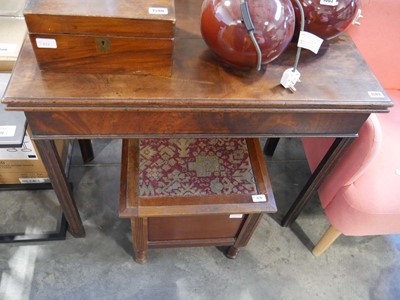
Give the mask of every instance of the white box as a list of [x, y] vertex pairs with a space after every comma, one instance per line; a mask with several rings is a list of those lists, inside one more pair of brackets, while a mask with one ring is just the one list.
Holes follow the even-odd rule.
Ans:
[[12, 69], [17, 59], [23, 43], [25, 39], [27, 33], [27, 29], [24, 18], [6, 17], [0, 17], [0, 71], [5, 72], [10, 72]]

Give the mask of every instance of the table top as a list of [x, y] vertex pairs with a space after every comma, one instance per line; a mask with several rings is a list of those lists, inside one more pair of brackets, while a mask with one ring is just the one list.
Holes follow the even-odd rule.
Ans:
[[60, 73], [41, 71], [38, 67], [29, 39], [25, 41], [3, 101], [9, 110], [40, 111], [74, 110], [117, 109], [135, 108], [164, 109], [220, 109], [231, 108], [240, 110], [269, 109], [291, 110], [295, 109], [360, 112], [365, 113], [386, 111], [393, 104], [349, 37], [345, 34], [329, 42], [325, 42], [317, 55], [307, 50], [303, 49], [298, 68], [302, 75], [301, 82], [296, 85], [297, 92], [293, 93], [283, 88], [279, 83], [284, 70], [293, 66], [296, 48], [292, 43], [278, 59], [267, 65], [265, 72], [249, 71], [237, 71], [224, 68], [208, 48], [200, 35], [200, 22], [201, 0], [176, 0], [176, 16], [177, 20], [174, 45], [172, 77], [146, 75], [83, 74]]

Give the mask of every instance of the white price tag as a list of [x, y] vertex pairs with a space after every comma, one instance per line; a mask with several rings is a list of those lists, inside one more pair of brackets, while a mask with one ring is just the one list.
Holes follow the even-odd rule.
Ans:
[[48, 178], [19, 178], [19, 180], [21, 184], [25, 184], [34, 183], [34, 184], [41, 183], [50, 183], [50, 179]]
[[36, 44], [38, 48], [49, 48], [53, 49], [57, 48], [57, 44], [55, 39], [37, 38], [36, 39]]
[[240, 219], [243, 217], [243, 214], [230, 214], [229, 218], [233, 218]]
[[322, 5], [333, 6], [337, 6], [339, 4], [338, 0], [320, 0], [320, 4]]
[[379, 91], [368, 91], [368, 94], [370, 98], [383, 98], [385, 97], [383, 93]]
[[167, 15], [168, 13], [168, 8], [156, 7], [149, 7], [148, 13], [150, 14]]
[[5, 55], [13, 54], [17, 50], [17, 46], [16, 44], [4, 43], [0, 43], [0, 54]]
[[16, 126], [0, 126], [0, 137], [13, 137], [15, 134], [16, 130]]
[[252, 195], [252, 198], [253, 202], [266, 202], [267, 200], [266, 201], [266, 196], [263, 194], [259, 194], [261, 195]]
[[317, 54], [323, 41], [321, 38], [311, 33], [305, 31], [301, 31], [299, 37], [298, 43], [298, 47], [304, 48], [309, 50], [316, 54]]

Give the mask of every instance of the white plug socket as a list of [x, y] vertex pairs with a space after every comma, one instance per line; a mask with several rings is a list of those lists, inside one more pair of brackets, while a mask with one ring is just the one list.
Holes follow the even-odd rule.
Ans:
[[285, 70], [281, 79], [280, 84], [284, 87], [291, 90], [293, 93], [296, 92], [295, 84], [298, 82], [300, 82], [300, 77], [301, 75], [299, 71], [292, 68]]

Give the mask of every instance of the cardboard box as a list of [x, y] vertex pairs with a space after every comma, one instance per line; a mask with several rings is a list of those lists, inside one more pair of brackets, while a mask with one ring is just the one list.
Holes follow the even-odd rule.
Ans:
[[[0, 184], [17, 184], [40, 183], [46, 183], [50, 182], [48, 175], [34, 143], [29, 136], [29, 130], [28, 128], [22, 147], [18, 148], [0, 148]], [[56, 146], [66, 171], [68, 172], [71, 148], [69, 141], [58, 140], [56, 142]]]
[[22, 16], [23, 14], [23, 10], [25, 6], [25, 0], [1, 0], [0, 3], [0, 16]]
[[10, 72], [12, 69], [17, 59], [24, 40], [27, 33], [27, 30], [25, 22], [23, 18], [5, 17], [0, 17], [0, 72]]
[[99, 1], [63, 0], [29, 0], [26, 7], [24, 14], [33, 48], [40, 68], [59, 72], [88, 73], [145, 74], [170, 76], [172, 71], [172, 62], [173, 42], [175, 23], [175, 9], [173, 0], [121, 0]]

